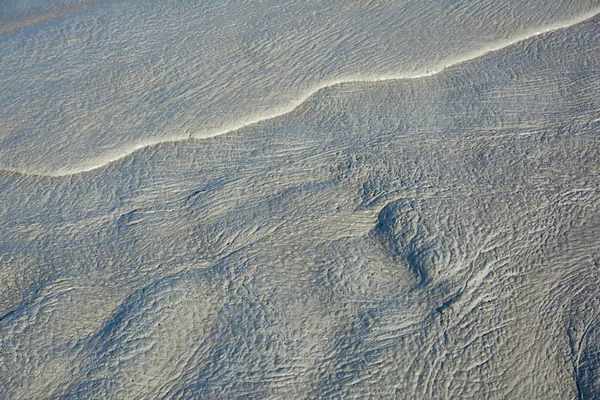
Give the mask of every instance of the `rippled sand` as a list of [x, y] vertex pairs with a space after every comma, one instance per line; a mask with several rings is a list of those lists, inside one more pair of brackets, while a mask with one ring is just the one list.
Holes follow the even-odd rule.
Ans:
[[600, 146], [600, 22], [594, 2], [572, 2], [527, 6], [506, 2], [387, 3], [227, 2], [186, 5], [174, 2], [134, 3], [92, 2], [4, 3], [0, 8], [0, 250], [0, 398], [201, 398], [513, 398], [517, 399], [596, 398], [600, 393], [597, 379], [600, 354]]

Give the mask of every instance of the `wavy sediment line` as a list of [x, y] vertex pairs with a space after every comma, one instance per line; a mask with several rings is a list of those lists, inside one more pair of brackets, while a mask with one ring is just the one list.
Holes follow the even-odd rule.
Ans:
[[216, 131], [206, 131], [195, 134], [156, 139], [130, 145], [123, 148], [118, 152], [106, 157], [96, 159], [85, 165], [81, 165], [77, 168], [68, 168], [58, 169], [52, 172], [41, 172], [4, 168], [0, 172], [11, 173], [28, 176], [57, 178], [70, 176], [84, 173], [104, 167], [143, 149], [165, 143], [181, 142], [187, 140], [202, 140], [234, 132], [253, 125], [291, 113], [304, 103], [312, 96], [323, 89], [347, 83], [371, 83], [424, 78], [439, 74], [447, 69], [482, 57], [488, 54], [502, 50], [513, 45], [541, 35], [571, 27], [591, 19], [600, 14], [600, 7], [590, 12], [573, 19], [525, 33], [519, 36], [499, 41], [452, 59], [448, 59], [440, 65], [430, 68], [425, 71], [407, 75], [400, 74], [392, 75], [351, 77], [321, 82], [300, 95], [297, 100], [283, 107], [262, 115], [226, 126]]

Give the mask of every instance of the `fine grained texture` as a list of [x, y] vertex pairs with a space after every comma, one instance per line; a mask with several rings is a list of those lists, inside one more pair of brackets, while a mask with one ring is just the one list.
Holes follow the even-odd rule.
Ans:
[[598, 11], [598, 0], [573, 0], [524, 2], [520, 0], [450, 0], [320, 1], [238, 0], [185, 2], [173, 0], [93, 0], [38, 1], [4, 0], [0, 6], [0, 160], [0, 169], [32, 173], [65, 174], [97, 167], [140, 148], [160, 142], [212, 136], [289, 110], [317, 88], [334, 82], [427, 74], [501, 45], [584, 19]]
[[321, 89], [291, 113], [215, 138], [153, 145], [98, 170], [57, 178], [2, 173], [0, 218], [0, 398], [142, 398], [471, 398], [560, 399], [598, 397], [600, 282], [599, 110], [600, 20], [597, 16], [581, 24], [533, 38], [425, 78], [374, 83], [347, 83]]

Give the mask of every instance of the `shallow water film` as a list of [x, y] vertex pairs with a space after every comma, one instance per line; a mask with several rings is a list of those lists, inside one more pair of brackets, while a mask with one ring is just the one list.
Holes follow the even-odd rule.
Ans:
[[600, 3], [596, 1], [314, 1], [8, 0], [0, 3], [0, 399], [600, 399]]

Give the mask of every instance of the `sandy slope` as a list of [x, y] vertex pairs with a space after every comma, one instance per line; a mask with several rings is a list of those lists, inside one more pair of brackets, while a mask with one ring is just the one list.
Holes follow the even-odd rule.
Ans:
[[0, 240], [0, 398], [498, 398], [593, 398], [597, 397], [600, 224], [598, 120], [600, 100], [598, 17], [581, 24], [534, 38], [422, 79], [335, 85], [321, 90], [290, 113], [217, 138], [158, 144], [89, 173], [56, 178], [1, 173]]

